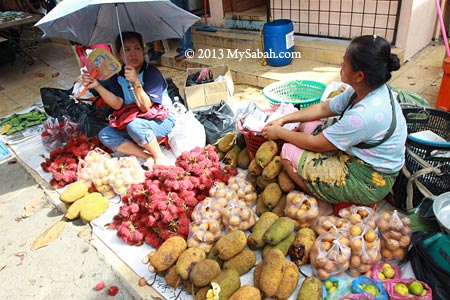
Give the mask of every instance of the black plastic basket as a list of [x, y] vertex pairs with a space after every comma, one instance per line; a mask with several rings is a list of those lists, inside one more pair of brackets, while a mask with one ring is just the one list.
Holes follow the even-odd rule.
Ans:
[[[417, 178], [433, 195], [439, 195], [450, 190], [450, 157], [436, 156], [437, 151], [450, 153], [450, 142], [432, 142], [418, 139], [408, 135], [406, 147], [428, 164], [439, 169], [440, 175], [432, 172], [423, 175]], [[408, 134], [428, 130], [432, 131], [446, 140], [450, 141], [450, 113], [442, 110], [420, 107], [404, 107], [402, 110], [407, 122]], [[394, 186], [395, 204], [405, 210], [406, 194], [406, 185], [408, 180], [402, 172], [401, 172]], [[412, 174], [424, 168], [421, 162], [406, 153], [405, 160], [405, 165], [408, 171]], [[416, 186], [414, 186], [413, 206], [416, 206], [422, 199], [426, 195], [422, 195]]]

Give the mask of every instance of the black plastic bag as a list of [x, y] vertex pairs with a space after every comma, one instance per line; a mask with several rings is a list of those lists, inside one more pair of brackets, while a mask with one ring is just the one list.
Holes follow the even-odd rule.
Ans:
[[214, 82], [214, 79], [211, 71], [209, 71], [208, 76], [208, 77], [203, 79], [199, 79], [200, 75], [200, 71], [197, 72], [189, 75], [188, 74], [186, 81], [186, 86], [192, 86], [194, 85], [207, 83]]
[[211, 106], [205, 110], [197, 111], [193, 112], [197, 120], [202, 123], [205, 129], [206, 137], [206, 144], [214, 144], [216, 141], [227, 133], [235, 130], [236, 126], [236, 119], [233, 111], [229, 105], [223, 100], [219, 104]]
[[66, 90], [55, 88], [51, 88], [45, 87], [40, 89], [41, 98], [45, 112], [50, 116], [56, 118], [60, 121], [64, 121], [64, 116], [74, 122], [78, 122], [81, 116], [87, 114], [89, 110], [89, 105], [85, 103], [81, 102], [76, 102], [70, 98], [70, 90]]
[[[109, 125], [109, 117], [113, 112], [114, 110], [106, 104], [98, 105], [95, 101], [90, 109], [88, 113], [80, 117], [78, 121], [82, 128], [85, 135], [91, 137], [98, 136], [99, 131], [105, 127]], [[102, 101], [100, 98], [96, 101]]]
[[450, 299], [450, 291], [448, 288], [448, 284], [450, 281], [450, 273], [448, 272], [439, 265], [423, 246], [423, 242], [428, 238], [433, 236], [437, 232], [428, 232], [420, 231], [418, 232], [414, 232], [412, 236], [412, 246], [409, 251], [408, 258], [409, 259], [416, 278], [427, 283], [432, 288], [433, 294], [433, 300], [446, 300]]
[[179, 89], [173, 81], [172, 78], [166, 78], [166, 81], [168, 85], [167, 89], [169, 97], [171, 98], [173, 104], [174, 103], [175, 103], [177, 98], [175, 97], [178, 97], [178, 102], [179, 102], [185, 106], [186, 106], [185, 100], [182, 98], [179, 92]]

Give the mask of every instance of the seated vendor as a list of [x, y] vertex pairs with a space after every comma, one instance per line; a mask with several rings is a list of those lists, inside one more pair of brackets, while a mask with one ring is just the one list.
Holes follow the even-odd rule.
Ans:
[[[354, 38], [348, 46], [341, 65], [341, 80], [349, 86], [343, 93], [329, 100], [281, 117], [267, 124], [263, 130], [264, 137], [274, 140], [279, 139], [286, 141], [282, 149], [282, 163], [290, 176], [303, 191], [319, 199], [319, 207], [324, 215], [331, 212], [331, 204], [345, 202], [361, 205], [368, 205], [378, 202], [388, 194], [405, 161], [405, 143], [407, 135], [406, 123], [400, 105], [394, 98], [386, 83], [391, 77], [391, 72], [400, 69], [399, 57], [392, 53], [390, 43], [383, 38], [375, 35], [367, 35]], [[324, 123], [316, 120], [340, 116], [337, 122], [315, 135], [311, 134], [318, 125]], [[301, 122], [297, 133], [283, 128], [283, 124]]]
[[[117, 55], [121, 61], [126, 63], [120, 73], [113, 76], [110, 81], [111, 86], [109, 90], [102, 86], [87, 70], [83, 71], [83, 82], [87, 88], [95, 89], [104, 101], [115, 110], [119, 110], [124, 105], [135, 103], [141, 111], [145, 112], [155, 105], [167, 105], [171, 103], [166, 90], [167, 84], [161, 72], [156, 68], [146, 63], [144, 59], [144, 46], [141, 34], [134, 32], [122, 32], [123, 45], [118, 35], [116, 42]], [[108, 126], [100, 131], [99, 138], [104, 145], [114, 151], [127, 155], [131, 155], [146, 160], [146, 166], [150, 168], [154, 164], [167, 164], [167, 160], [158, 143], [157, 139], [166, 136], [172, 129], [175, 123], [174, 113], [170, 110], [168, 117], [163, 120], [136, 118], [126, 125], [125, 129], [121, 130]]]

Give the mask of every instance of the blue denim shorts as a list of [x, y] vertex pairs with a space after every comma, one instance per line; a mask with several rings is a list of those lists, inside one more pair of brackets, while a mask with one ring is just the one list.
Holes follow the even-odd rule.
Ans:
[[109, 126], [106, 127], [101, 130], [98, 135], [99, 139], [102, 143], [104, 145], [113, 151], [115, 151], [119, 146], [128, 141], [133, 141], [138, 145], [143, 145], [148, 143], [154, 139], [163, 137], [169, 134], [174, 126], [175, 120], [170, 114], [169, 117], [163, 120], [150, 120], [141, 118], [137, 118], [130, 122], [124, 130], [118, 130]]

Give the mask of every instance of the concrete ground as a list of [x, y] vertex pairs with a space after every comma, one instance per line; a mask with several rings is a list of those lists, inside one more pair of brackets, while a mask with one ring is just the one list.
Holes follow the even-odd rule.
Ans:
[[[0, 174], [2, 182], [0, 186], [0, 231], [2, 238], [0, 245], [0, 297], [4, 299], [84, 299], [158, 299], [158, 296], [142, 296], [151, 294], [147, 289], [136, 286], [138, 277], [128, 274], [124, 275], [122, 262], [105, 257], [104, 246], [92, 242], [90, 225], [74, 222], [68, 223], [60, 237], [46, 247], [32, 251], [31, 244], [48, 226], [61, 219], [62, 215], [54, 206], [45, 192], [48, 188], [41, 180], [30, 175], [33, 170], [27, 170], [15, 157], [0, 163]], [[45, 42], [34, 53], [51, 65], [47, 66], [38, 61], [31, 65], [27, 65], [23, 73], [24, 58], [20, 55], [14, 64], [0, 65], [0, 118], [28, 107], [40, 98], [39, 89], [45, 87], [69, 88], [79, 71], [72, 51], [66, 44]], [[440, 84], [442, 60], [445, 54], [444, 45], [432, 43], [409, 61], [394, 76], [392, 84], [400, 88], [406, 88], [418, 92], [434, 106]], [[239, 101], [255, 100], [260, 101], [264, 100], [260, 89], [235, 82], [236, 86], [235, 97]], [[181, 86], [184, 80], [185, 72], [168, 68], [160, 68], [165, 76], [174, 78], [177, 85]], [[93, 289], [99, 281], [104, 281], [106, 286], [115, 285], [119, 287], [119, 294], [114, 297], [107, 295], [106, 290], [98, 292]], [[27, 218], [22, 218], [23, 209], [34, 201], [39, 202]], [[333, 66], [338, 70], [340, 66]]]

